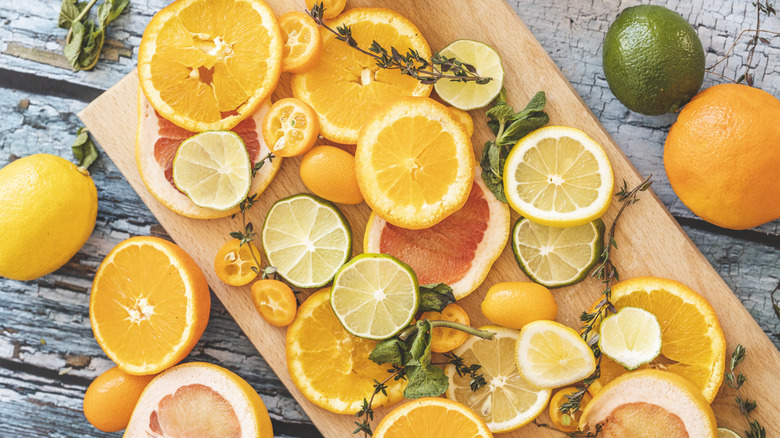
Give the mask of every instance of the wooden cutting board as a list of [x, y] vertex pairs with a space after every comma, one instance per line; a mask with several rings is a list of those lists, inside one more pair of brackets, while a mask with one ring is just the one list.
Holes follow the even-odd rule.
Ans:
[[[780, 423], [771, 420], [780, 410], [780, 381], [776, 374], [780, 366], [780, 354], [732, 292], [656, 197], [646, 191], [622, 218], [616, 237], [619, 247], [614, 257], [622, 278], [650, 275], [671, 278], [685, 283], [705, 296], [715, 308], [727, 337], [729, 355], [739, 342], [748, 349], [747, 361], [740, 368], [749, 379], [743, 390], [749, 398], [758, 400], [756, 415], [767, 428], [768, 436], [780, 436]], [[232, 230], [241, 229], [238, 217], [205, 221], [185, 218], [170, 211], [152, 197], [142, 182], [134, 159], [136, 112], [137, 75], [133, 72], [85, 108], [79, 116], [172, 238], [194, 258], [204, 271], [211, 287], [268, 363], [326, 437], [346, 437], [354, 430], [353, 417], [332, 414], [308, 402], [291, 382], [286, 366], [284, 344], [285, 330], [268, 325], [255, 311], [250, 296], [250, 287], [230, 287], [218, 280], [212, 268], [213, 258]], [[553, 124], [573, 126], [583, 130], [603, 146], [612, 162], [617, 184], [625, 180], [631, 188], [642, 179], [534, 37], [504, 0], [394, 0], [391, 7], [416, 23], [435, 52], [459, 37], [485, 42], [498, 50], [504, 63], [509, 102], [519, 109], [540, 89], [547, 93], [547, 111]], [[307, 191], [299, 177], [299, 159], [286, 159], [276, 178], [251, 211], [251, 218], [256, 225], [261, 224], [270, 206], [281, 197]], [[478, 308], [489, 286], [500, 281], [527, 280], [515, 261], [508, 245], [481, 287], [459, 303], [470, 313], [473, 326], [488, 323]], [[600, 296], [602, 286], [592, 278], [575, 285], [554, 291], [560, 309], [558, 321], [573, 327], [579, 327], [578, 315]], [[721, 426], [743, 431], [746, 425], [734, 403], [734, 391], [724, 385], [713, 405]], [[357, 206], [340, 206], [354, 230], [354, 254], [361, 253], [363, 232], [370, 212], [365, 203]], [[477, 157], [491, 134], [486, 125], [484, 110], [471, 111], [476, 128], [473, 140]], [[558, 433], [530, 425], [506, 436], [519, 437], [562, 436]], [[302, 1], [267, 0], [277, 14], [305, 8]], [[284, 73], [274, 99], [290, 96], [289, 75]], [[388, 5], [374, 0], [349, 0], [348, 7]], [[605, 223], [611, 223], [618, 209], [614, 202], [604, 217]], [[375, 424], [387, 410], [379, 409]]]

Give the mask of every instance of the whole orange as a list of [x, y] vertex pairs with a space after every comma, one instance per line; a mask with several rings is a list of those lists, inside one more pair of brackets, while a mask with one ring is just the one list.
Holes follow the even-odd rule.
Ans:
[[115, 432], [126, 428], [136, 404], [144, 389], [155, 376], [151, 375], [139, 376], [130, 375], [122, 371], [117, 367], [113, 367], [99, 376], [91, 383], [86, 392], [83, 401], [83, 412], [88, 421], [96, 428], [105, 432]]
[[682, 110], [667, 136], [664, 152], [664, 163], [667, 175], [672, 187], [682, 202], [701, 218], [720, 227], [735, 229], [747, 229], [780, 218], [780, 178], [776, 177], [780, 164], [780, 100], [759, 89], [740, 84], [723, 84], [711, 87], [697, 94]]

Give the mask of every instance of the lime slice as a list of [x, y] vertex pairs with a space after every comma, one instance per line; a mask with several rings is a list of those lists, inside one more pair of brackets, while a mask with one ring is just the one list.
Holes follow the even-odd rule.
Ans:
[[557, 228], [538, 224], [522, 217], [515, 224], [512, 235], [512, 248], [517, 262], [526, 275], [535, 282], [550, 288], [568, 286], [582, 281], [597, 262], [603, 250], [603, 239], [605, 227], [600, 218], [586, 224], [567, 228]]
[[537, 388], [525, 381], [519, 373], [514, 358], [515, 345], [520, 333], [518, 330], [495, 326], [485, 326], [480, 329], [496, 333], [491, 341], [472, 336], [453, 353], [462, 358], [467, 365], [477, 364], [481, 366], [480, 372], [488, 383], [476, 391], [472, 391], [470, 385], [472, 378], [468, 375], [459, 375], [454, 365], [447, 365], [445, 372], [449, 379], [449, 386], [446, 393], [447, 398], [460, 402], [475, 411], [486, 423], [491, 432], [496, 433], [508, 432], [519, 428], [531, 422], [543, 412], [551, 396], [551, 390]]
[[333, 203], [312, 195], [300, 194], [277, 201], [271, 208], [266, 218], [262, 232], [262, 241], [265, 253], [269, 263], [276, 268], [278, 273], [292, 285], [302, 288], [322, 287], [330, 281], [351, 255], [352, 242], [351, 229], [346, 219]]
[[335, 275], [331, 293], [331, 304], [335, 313], [347, 331], [355, 336], [377, 340], [389, 338], [408, 326], [417, 311], [419, 300], [418, 282], [415, 274], [409, 266], [392, 256], [380, 254], [363, 254], [354, 258]]
[[646, 310], [636, 307], [624, 307], [616, 314], [609, 316], [601, 323], [600, 330], [599, 347], [604, 354], [628, 370], [634, 370], [643, 364], [651, 362], [660, 354], [662, 343], [662, 334], [660, 325], [656, 317]]
[[231, 209], [240, 203], [248, 194], [252, 179], [250, 158], [243, 140], [232, 131], [207, 131], [193, 136], [183, 141], [177, 150], [173, 163], [173, 177], [175, 185], [197, 206], [222, 211]]
[[579, 381], [591, 375], [596, 370], [596, 363], [592, 350], [576, 331], [557, 322], [545, 320], [538, 320], [525, 325], [522, 329], [516, 345], [515, 356], [520, 374], [530, 383], [541, 388], [555, 388], [565, 386]]
[[517, 212], [535, 222], [549, 226], [566, 227], [586, 224], [601, 216], [608, 208], [611, 200], [613, 187], [613, 172], [608, 158], [602, 147], [581, 131], [574, 128], [558, 126], [548, 126], [534, 131], [519, 141], [508, 155], [504, 170], [504, 189], [509, 204]]
[[442, 100], [459, 109], [466, 111], [484, 107], [490, 103], [498, 94], [502, 87], [504, 73], [500, 57], [494, 49], [483, 43], [466, 39], [454, 41], [439, 52], [440, 56], [456, 59], [464, 63], [474, 66], [479, 76], [493, 78], [490, 82], [483, 84], [442, 79], [437, 81], [434, 86], [436, 92]]
[[716, 430], [718, 430], [718, 438], [743, 438], [739, 434], [732, 430], [722, 427], [720, 427]]

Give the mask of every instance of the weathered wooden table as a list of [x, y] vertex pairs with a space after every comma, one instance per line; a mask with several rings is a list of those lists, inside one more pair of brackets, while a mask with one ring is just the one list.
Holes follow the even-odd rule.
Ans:
[[[112, 365], [93, 339], [88, 316], [89, 289], [96, 267], [114, 245], [132, 235], [167, 235], [109, 159], [103, 155], [90, 169], [100, 195], [96, 229], [82, 250], [63, 268], [34, 282], [18, 282], [0, 278], [0, 437], [23, 436], [111, 436], [93, 429], [81, 414], [82, 395], [91, 380]], [[663, 141], [675, 116], [648, 117], [629, 112], [611, 95], [601, 68], [601, 45], [605, 32], [619, 11], [640, 2], [635, 0], [563, 1], [541, 0], [509, 0], [582, 97], [642, 174], [654, 174], [654, 191], [780, 349], [780, 321], [772, 311], [770, 295], [780, 279], [780, 220], [746, 231], [724, 230], [697, 219], [676, 197], [666, 179], [662, 162]], [[75, 114], [89, 102], [135, 67], [137, 50], [144, 27], [154, 13], [170, 2], [166, 0], [132, 0], [128, 11], [111, 24], [102, 58], [94, 71], [73, 73], [61, 53], [65, 31], [55, 28], [60, 3], [54, 0], [1, 1], [0, 13], [0, 167], [20, 157], [44, 151], [71, 159], [70, 145], [80, 124]], [[320, 435], [215, 297], [208, 329], [188, 360], [208, 361], [225, 366], [247, 379], [262, 396], [273, 419], [276, 436], [311, 437]], [[707, 54], [707, 65], [711, 65], [725, 54], [741, 30], [755, 28], [756, 14], [751, 2], [739, 0], [658, 0], [685, 17], [697, 30]], [[780, 97], [780, 37], [775, 37], [756, 51], [756, 85]], [[744, 65], [747, 37], [737, 44], [735, 54], [714, 71], [732, 77]], [[771, 17], [762, 21], [762, 28], [780, 31], [780, 17]], [[725, 81], [707, 74], [704, 87]]]

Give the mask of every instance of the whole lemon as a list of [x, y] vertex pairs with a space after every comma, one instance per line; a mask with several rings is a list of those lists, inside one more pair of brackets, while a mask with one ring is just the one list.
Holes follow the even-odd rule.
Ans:
[[122, 371], [117, 367], [113, 367], [99, 376], [89, 385], [83, 400], [83, 412], [88, 421], [96, 428], [105, 432], [115, 432], [126, 428], [136, 404], [146, 386], [156, 375], [150, 375], [140, 376], [130, 375]]
[[747, 229], [780, 218], [780, 180], [777, 173], [780, 166], [780, 100], [760, 89], [738, 84], [723, 84], [711, 87], [698, 94], [683, 108], [667, 137], [664, 149], [664, 166], [671, 186], [682, 202], [702, 219], [721, 227], [733, 229]]
[[495, 284], [489, 289], [481, 305], [482, 312], [489, 320], [498, 325], [519, 330], [528, 323], [539, 320], [555, 320], [559, 308], [552, 294], [545, 286], [532, 282], [504, 282]]
[[355, 157], [344, 150], [331, 146], [317, 146], [308, 151], [304, 156], [300, 166], [300, 174], [304, 185], [316, 195], [333, 202], [344, 204], [359, 204], [364, 200], [358, 185], [355, 168]]
[[32, 280], [52, 272], [64, 265], [84, 244], [94, 228], [97, 212], [97, 192], [94, 184], [86, 169], [78, 167], [63, 158], [47, 154], [35, 154], [15, 161], [0, 169], [0, 250], [0, 275], [15, 280]]

